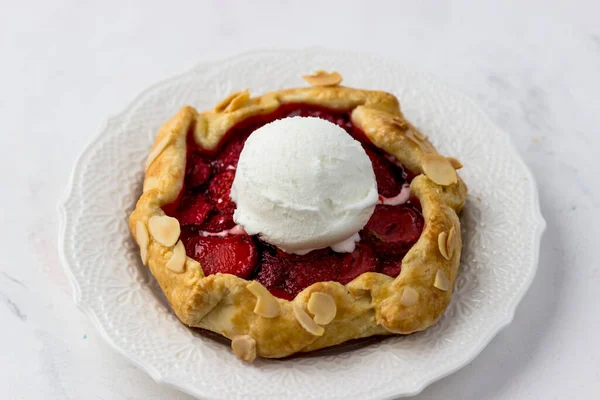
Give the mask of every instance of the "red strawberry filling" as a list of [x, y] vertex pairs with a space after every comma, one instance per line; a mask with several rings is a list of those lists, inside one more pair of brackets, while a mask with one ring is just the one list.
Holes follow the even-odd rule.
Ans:
[[179, 206], [176, 212], [176, 217], [182, 226], [193, 225], [202, 225], [212, 211], [212, 206], [204, 196], [200, 194], [192, 194], [190, 193], [183, 197]]
[[242, 134], [236, 135], [229, 140], [223, 147], [221, 151], [221, 157], [214, 160], [213, 165], [216, 171], [222, 172], [228, 170], [234, 170], [236, 169], [240, 154], [242, 150], [246, 140], [250, 133], [246, 134]]
[[210, 182], [208, 188], [208, 195], [214, 206], [219, 212], [226, 213], [232, 213], [235, 209], [235, 205], [230, 197], [230, 191], [235, 176], [235, 172], [230, 170], [221, 173], [215, 176]]
[[380, 272], [384, 274], [388, 275], [392, 277], [395, 277], [399, 275], [401, 271], [402, 262], [401, 260], [397, 260], [381, 259], [380, 262]]
[[211, 166], [209, 161], [205, 159], [201, 153], [197, 151], [195, 151], [188, 156], [188, 161], [186, 167], [186, 172], [185, 183], [186, 187], [190, 189], [199, 187], [204, 184], [209, 180], [211, 173]]
[[367, 245], [360, 243], [355, 248], [354, 252], [344, 255], [343, 260], [342, 269], [338, 278], [334, 279], [342, 284], [346, 284], [353, 280], [362, 274], [368, 272], [378, 272], [377, 263], [377, 259], [372, 249]]
[[336, 253], [327, 248], [314, 251], [302, 256], [286, 254], [282, 256], [280, 251], [270, 246], [266, 245], [261, 257], [261, 268], [258, 272], [255, 279], [260, 282], [273, 293], [285, 293], [285, 298], [292, 298], [305, 288], [317, 282], [336, 281], [345, 284], [366, 272], [378, 272], [377, 260], [370, 247], [359, 243], [353, 253]]
[[352, 253], [337, 253], [328, 248], [313, 251], [305, 255], [288, 254], [256, 238], [243, 234], [214, 234], [227, 231], [234, 227], [233, 214], [235, 207], [229, 196], [240, 153], [248, 136], [256, 129], [274, 120], [291, 116], [310, 116], [325, 119], [343, 128], [363, 145], [373, 165], [380, 196], [388, 198], [398, 195], [404, 183], [409, 182], [412, 175], [398, 163], [390, 161], [383, 152], [372, 145], [364, 133], [352, 124], [349, 112], [330, 110], [317, 106], [301, 104], [290, 104], [279, 107], [274, 113], [250, 117], [231, 128], [216, 151], [208, 152], [195, 146], [190, 137], [184, 187], [177, 201], [164, 207], [165, 212], [177, 218], [182, 226], [182, 238], [188, 255], [200, 262], [206, 275], [221, 273], [233, 274], [245, 279], [257, 279], [277, 297], [292, 299], [301, 291], [316, 282], [335, 281], [345, 284], [366, 272], [377, 272], [395, 277], [401, 272], [402, 258], [419, 238], [424, 224], [418, 203], [414, 198], [401, 205], [378, 205], [371, 219], [360, 233], [361, 241]]
[[222, 238], [216, 237], [207, 237], [196, 235], [191, 235], [185, 243], [186, 250], [186, 254], [200, 262], [206, 275], [210, 275], [218, 273], [231, 274], [244, 278], [249, 278], [253, 272], [258, 259], [258, 251], [256, 246], [252, 237], [245, 235], [235, 235]]
[[382, 205], [377, 205], [375, 211], [371, 218], [363, 229], [363, 240], [371, 245], [380, 253], [387, 256], [397, 256], [405, 254], [419, 238], [423, 227], [423, 221], [422, 217], [418, 211], [409, 207], [405, 207]]
[[376, 178], [379, 195], [389, 198], [393, 197], [399, 193], [404, 182], [405, 182], [403, 168], [396, 166], [379, 153], [369, 149], [365, 150], [371, 160]]
[[216, 233], [228, 230], [235, 226], [232, 213], [219, 213], [213, 215], [201, 226], [202, 230], [207, 232]]

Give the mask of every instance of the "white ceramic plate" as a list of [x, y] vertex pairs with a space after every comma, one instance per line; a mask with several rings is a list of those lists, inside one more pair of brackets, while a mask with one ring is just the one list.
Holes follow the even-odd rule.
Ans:
[[[166, 383], [200, 398], [211, 399], [355, 398], [384, 399], [415, 394], [431, 383], [470, 362], [503, 326], [509, 325], [518, 304], [534, 277], [538, 261], [540, 240], [545, 224], [540, 212], [535, 181], [511, 143], [507, 134], [496, 127], [473, 102], [429, 76], [368, 55], [314, 50], [298, 51], [266, 51], [250, 53], [216, 63], [202, 65], [182, 75], [156, 85], [145, 91], [122, 113], [110, 119], [101, 134], [86, 149], [76, 163], [64, 203], [60, 205], [61, 219], [60, 248], [65, 268], [74, 289], [76, 303], [111, 345], [159, 382]], [[187, 103], [201, 110], [212, 108], [217, 101], [234, 91], [248, 88], [256, 95], [271, 90], [305, 85], [299, 76], [317, 69], [341, 71], [347, 86], [390, 91], [399, 97], [405, 115], [430, 137], [441, 153], [458, 157], [466, 167], [460, 171], [469, 188], [469, 198], [462, 216], [464, 241], [463, 258], [454, 296], [443, 318], [436, 325], [421, 333], [360, 344], [311, 356], [280, 360], [257, 360], [252, 366], [239, 362], [224, 343], [190, 330], [177, 321], [154, 279], [140, 263], [137, 246], [130, 237], [126, 221], [140, 193], [143, 176], [143, 164], [159, 127]]]

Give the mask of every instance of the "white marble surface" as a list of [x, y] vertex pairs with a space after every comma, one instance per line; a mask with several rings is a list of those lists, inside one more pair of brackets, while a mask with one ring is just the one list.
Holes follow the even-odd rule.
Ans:
[[542, 245], [539, 272], [518, 310], [513, 324], [500, 333], [476, 360], [460, 371], [430, 386], [416, 399], [528, 399], [595, 398], [600, 390], [600, 316], [599, 307], [600, 267], [592, 249], [600, 236], [600, 187], [595, 178], [600, 169], [596, 163], [600, 145], [600, 118], [598, 110], [600, 87], [600, 3], [592, 0], [585, 2], [516, 1], [512, 2], [458, 1], [348, 2], [302, 1], [276, 6], [267, 1], [249, 2], [194, 1], [189, 3], [101, 1], [0, 2], [0, 119], [3, 128], [0, 136], [2, 183], [0, 187], [0, 303], [0, 392], [5, 399], [190, 399], [187, 395], [157, 384], [106, 345], [75, 305], [57, 254], [57, 201], [63, 194], [72, 163], [85, 144], [97, 134], [106, 117], [119, 111], [148, 85], [207, 61], [255, 48], [320, 46], [376, 53], [431, 72], [475, 99], [499, 126], [509, 132], [538, 181], [542, 208], [548, 227]]

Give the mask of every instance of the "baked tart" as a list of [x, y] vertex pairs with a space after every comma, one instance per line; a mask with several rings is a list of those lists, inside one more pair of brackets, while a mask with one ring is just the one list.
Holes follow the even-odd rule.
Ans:
[[210, 330], [231, 339], [232, 351], [243, 361], [252, 361], [256, 356], [277, 358], [337, 345], [349, 340], [376, 335], [408, 334], [426, 329], [437, 322], [449, 303], [458, 271], [462, 246], [459, 214], [465, 202], [467, 188], [456, 172], [462, 165], [457, 159], [440, 155], [424, 134], [403, 117], [397, 98], [388, 93], [341, 86], [341, 74], [321, 71], [304, 77], [310, 87], [287, 89], [252, 98], [247, 90], [231, 94], [212, 109], [201, 113], [188, 105], [162, 126], [145, 164], [144, 190], [128, 223], [139, 248], [143, 264], [148, 266], [160, 285], [177, 317], [188, 326]]

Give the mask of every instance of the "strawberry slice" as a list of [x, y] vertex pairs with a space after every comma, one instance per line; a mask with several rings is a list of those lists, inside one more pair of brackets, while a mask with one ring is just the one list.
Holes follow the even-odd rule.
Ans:
[[231, 188], [235, 175], [234, 171], [226, 171], [217, 175], [210, 181], [207, 193], [208, 196], [217, 210], [223, 213], [233, 213], [236, 207], [230, 197]]
[[257, 275], [256, 280], [262, 284], [273, 293], [275, 291], [280, 290], [285, 292], [283, 288], [288, 272], [290, 265], [285, 259], [281, 258], [267, 250], [262, 252], [261, 261], [261, 268]]
[[195, 188], [200, 186], [206, 183], [209, 179], [211, 175], [211, 167], [210, 165], [199, 152], [193, 152], [189, 157], [187, 161], [185, 183], [188, 188]]
[[367, 242], [374, 246], [377, 251], [386, 255], [398, 256], [406, 253], [419, 238], [424, 224], [422, 216], [414, 208], [396, 206], [378, 205], [375, 210], [371, 218], [364, 228], [364, 235]]
[[370, 149], [365, 149], [365, 150], [371, 161], [375, 175], [379, 194], [385, 197], [393, 197], [399, 193], [404, 182], [401, 168], [393, 164], [381, 155]]
[[341, 273], [338, 279], [339, 283], [346, 284], [366, 272], [375, 272], [377, 268], [377, 260], [372, 251], [371, 248], [363, 244], [357, 244], [354, 252], [348, 254], [343, 257], [343, 263], [341, 269]]
[[177, 218], [182, 226], [191, 225], [201, 225], [209, 215], [212, 209], [211, 205], [205, 197], [199, 194], [192, 194], [184, 196], [177, 210], [176, 218]]
[[289, 294], [294, 297], [305, 288], [317, 282], [337, 281], [339, 277], [342, 264], [342, 258], [330, 252], [327, 255], [308, 260], [298, 261], [292, 263], [285, 284], [286, 289]]
[[218, 233], [232, 228], [235, 226], [235, 222], [233, 220], [233, 214], [229, 213], [219, 213], [213, 215], [209, 217], [201, 227], [205, 231], [213, 233]]
[[186, 253], [198, 261], [199, 261], [205, 274], [210, 275], [218, 273], [231, 274], [246, 279], [252, 274], [257, 263], [258, 259], [258, 250], [253, 240], [250, 236], [240, 235], [230, 236], [222, 238], [218, 237], [206, 237], [197, 235], [192, 237], [187, 240]]
[[221, 150], [216, 160], [214, 161], [213, 166], [219, 173], [227, 170], [236, 170], [240, 154], [244, 146], [249, 134], [242, 135], [238, 134], [231, 137]]
[[334, 253], [329, 249], [321, 249], [313, 251], [305, 255], [288, 254], [276, 248], [263, 252], [261, 260], [261, 268], [256, 279], [260, 282], [276, 296], [281, 298], [292, 299], [301, 291], [316, 282], [335, 281], [345, 284], [365, 272], [374, 272], [377, 268], [377, 260], [369, 246], [359, 244], [353, 253], [343, 255]]
[[385, 260], [381, 260], [380, 266], [381, 270], [382, 273], [394, 278], [398, 276], [400, 274], [402, 265], [402, 260], [391, 260], [383, 259]]

